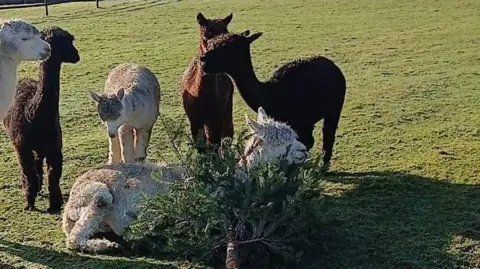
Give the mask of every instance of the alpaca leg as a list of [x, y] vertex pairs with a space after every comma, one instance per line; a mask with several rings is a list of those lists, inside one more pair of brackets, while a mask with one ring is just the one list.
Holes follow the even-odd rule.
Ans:
[[129, 126], [123, 125], [124, 126], [120, 127], [118, 133], [119, 133], [120, 147], [121, 145], [122, 161], [125, 163], [130, 163], [134, 162], [134, 145], [133, 132], [133, 128]]
[[111, 206], [113, 198], [108, 188], [104, 183], [98, 182], [90, 182], [80, 187], [77, 186], [76, 189], [72, 189], [69, 199], [64, 208], [62, 216], [62, 229], [67, 237], [68, 237], [75, 224], [77, 220], [79, 220], [82, 214], [88, 206], [92, 201], [98, 206]]
[[[69, 212], [64, 212], [63, 222], [62, 226], [67, 237], [67, 248], [80, 250], [90, 252], [99, 252], [104, 251], [110, 248], [115, 248], [119, 245], [106, 239], [91, 239], [92, 236], [100, 231], [99, 229], [100, 225], [104, 220], [106, 215], [112, 208], [113, 197], [105, 185], [96, 183], [90, 186], [92, 188], [86, 188], [80, 196], [89, 196], [89, 194], [94, 196], [91, 202], [86, 207], [76, 208], [68, 208]], [[70, 218], [68, 214], [76, 215], [75, 209], [76, 210], [81, 212], [78, 218], [72, 227]], [[90, 194], [91, 189], [95, 190], [94, 194]]]
[[120, 142], [118, 136], [117, 136], [113, 138], [109, 138], [109, 152], [108, 163], [110, 164], [115, 163], [119, 163], [121, 160], [121, 151]]
[[38, 175], [36, 169], [36, 165], [35, 161], [34, 154], [31, 148], [19, 146], [20, 147], [16, 147], [17, 158], [21, 167], [21, 172], [22, 186], [25, 194], [27, 205], [23, 208], [26, 210], [35, 210], [35, 201], [37, 194], [39, 190], [39, 180]]
[[41, 192], [43, 185], [43, 173], [44, 175], [43, 167], [45, 156], [45, 155], [38, 152], [37, 153], [35, 157], [36, 169], [39, 181], [38, 186], [38, 192]]
[[213, 145], [217, 145], [220, 143], [222, 134], [222, 129], [219, 123], [206, 122], [205, 125], [205, 134], [208, 144]]
[[232, 101], [231, 98], [228, 102], [228, 104], [226, 110], [225, 110], [223, 126], [222, 138], [228, 137], [233, 138], [234, 134], [233, 115], [233, 108]]
[[79, 250], [89, 252], [101, 252], [111, 248], [117, 248], [118, 244], [105, 239], [90, 239], [98, 230], [99, 226], [103, 219], [106, 214], [106, 210], [98, 207], [93, 202], [85, 208], [80, 217], [75, 223], [70, 233], [67, 238], [67, 248]]
[[46, 157], [47, 168], [48, 176], [48, 180], [49, 200], [50, 205], [47, 211], [51, 213], [60, 211], [61, 207], [63, 204], [63, 200], [61, 191], [60, 186], [60, 179], [62, 175], [63, 155], [61, 149], [58, 148], [47, 152]]
[[191, 131], [192, 139], [197, 147], [200, 139], [204, 141], [206, 140], [203, 130], [204, 130], [204, 124], [203, 120], [197, 119], [193, 120], [191, 120], [191, 125], [190, 127]]
[[307, 149], [308, 150], [309, 150], [313, 147], [314, 143], [313, 131], [314, 127], [313, 125], [311, 126], [304, 127], [298, 128], [294, 128], [295, 132], [297, 133], [299, 137], [299, 141], [303, 143]]
[[138, 162], [144, 162], [144, 159], [145, 161], [147, 155], [147, 151], [149, 143], [152, 130], [153, 127], [149, 129], [141, 129], [135, 130], [136, 134], [135, 149], [135, 161]]
[[333, 149], [335, 141], [336, 132], [339, 122], [340, 116], [340, 112], [339, 112], [332, 115], [325, 117], [322, 132], [323, 130], [323, 153], [324, 151], [323, 164], [324, 168], [328, 168], [333, 153]]
[[183, 95], [183, 103], [184, 109], [189, 120], [190, 124], [191, 138], [196, 147], [200, 139], [199, 135], [202, 135], [203, 139], [204, 120], [203, 111], [201, 108], [199, 99], [189, 99], [191, 97]]
[[[62, 229], [66, 236], [68, 237], [71, 232], [71, 231], [75, 225], [75, 221], [72, 220], [67, 217], [68, 214], [64, 213], [62, 217]], [[65, 210], [67, 210], [66, 208]]]

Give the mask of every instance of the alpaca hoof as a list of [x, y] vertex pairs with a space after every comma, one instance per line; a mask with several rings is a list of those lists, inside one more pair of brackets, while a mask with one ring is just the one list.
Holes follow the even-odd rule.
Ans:
[[60, 200], [55, 202], [51, 202], [49, 208], [47, 210], [48, 213], [53, 214], [59, 213], [63, 204], [63, 199]]
[[37, 211], [36, 207], [33, 205], [27, 205], [24, 207], [24, 211]]
[[56, 214], [60, 213], [61, 209], [61, 207], [50, 207], [47, 209], [47, 213], [52, 214]]
[[328, 172], [330, 168], [330, 163], [328, 162], [329, 163], [324, 163], [321, 167], [321, 172], [324, 174]]
[[135, 161], [136, 162], [140, 163], [144, 163], [146, 158], [147, 157], [138, 157], [140, 158], [136, 158]]

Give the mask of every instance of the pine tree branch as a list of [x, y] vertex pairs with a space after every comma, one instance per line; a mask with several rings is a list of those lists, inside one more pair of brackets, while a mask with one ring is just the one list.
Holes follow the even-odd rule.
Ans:
[[198, 259], [196, 259], [200, 261], [202, 260], [209, 254], [213, 251], [214, 251], [220, 247], [227, 241], [224, 240], [222, 240], [218, 242], [219, 243], [207, 251]]
[[[170, 133], [170, 129], [167, 124], [162, 114], [159, 114], [159, 117], [166, 131], [169, 141], [171, 144], [178, 159], [182, 162], [183, 162], [183, 158], [184, 159], [178, 146], [175, 142], [176, 135], [174, 133], [173, 137]], [[180, 129], [181, 127], [183, 131], [183, 124], [184, 120], [183, 117], [180, 125]]]

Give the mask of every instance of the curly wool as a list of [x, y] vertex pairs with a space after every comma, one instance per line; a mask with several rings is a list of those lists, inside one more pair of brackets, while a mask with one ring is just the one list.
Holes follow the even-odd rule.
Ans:
[[[157, 194], [167, 192], [169, 183], [173, 181], [182, 180], [186, 171], [181, 167], [162, 164], [120, 163], [118, 164], [105, 165], [98, 168], [89, 170], [77, 179], [70, 192], [70, 197], [65, 207], [62, 219], [62, 228], [67, 238], [66, 242], [67, 248], [90, 252], [100, 252], [117, 247], [117, 243], [105, 239], [91, 238], [97, 232], [113, 232], [121, 237], [132, 221], [138, 214], [139, 210], [138, 205], [143, 195], [150, 198]], [[153, 173], [160, 173], [162, 180], [153, 179]]]
[[[121, 237], [138, 214], [140, 198], [144, 195], [149, 198], [168, 192], [169, 182], [184, 180], [187, 174], [185, 168], [178, 166], [170, 166], [162, 164], [122, 163], [121, 164], [107, 165], [92, 169], [86, 172], [75, 181], [63, 214], [62, 228], [67, 238], [67, 248], [91, 252], [101, 252], [119, 245], [106, 239], [91, 238], [96, 232], [112, 232]], [[273, 162], [281, 158], [285, 158], [291, 163], [303, 162], [307, 158], [305, 146], [296, 140], [293, 131], [286, 125], [274, 121], [267, 116], [261, 107], [258, 111], [257, 121], [247, 119], [247, 122], [255, 134], [246, 142], [245, 155], [239, 162], [239, 166], [244, 166], [236, 171], [236, 179], [241, 180], [246, 177], [245, 168], [250, 168], [263, 162]], [[155, 180], [152, 173], [160, 173], [161, 180]]]

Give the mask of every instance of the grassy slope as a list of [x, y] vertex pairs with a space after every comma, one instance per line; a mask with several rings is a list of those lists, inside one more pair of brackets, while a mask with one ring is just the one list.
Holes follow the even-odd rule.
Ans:
[[[93, 3], [73, 3], [51, 6], [49, 18], [42, 17], [42, 8], [36, 8], [0, 11], [0, 17], [22, 17], [42, 26], [56, 24], [74, 33], [82, 59], [78, 65], [65, 65], [63, 69], [61, 107], [65, 162], [62, 188], [66, 195], [75, 177], [85, 169], [104, 161], [107, 155], [107, 140], [92, 103], [87, 97], [87, 90], [101, 90], [108, 71], [116, 62], [133, 61], [146, 65], [158, 75], [162, 89], [162, 114], [171, 119], [185, 118], [178, 87], [178, 80], [197, 46], [195, 14], [202, 10], [206, 16], [224, 16], [233, 10], [232, 30], [264, 31], [264, 35], [252, 47], [253, 61], [259, 77], [266, 80], [274, 69], [289, 59], [319, 53], [335, 59], [347, 76], [348, 93], [337, 141], [332, 169], [337, 172], [326, 179], [326, 219], [335, 221], [326, 238], [326, 249], [319, 248], [321, 260], [316, 268], [409, 268], [476, 268], [480, 266], [480, 238], [477, 232], [480, 208], [480, 189], [471, 184], [479, 182], [480, 146], [480, 58], [479, 54], [480, 2], [475, 0], [378, 1], [258, 0], [227, 1], [211, 0], [167, 3], [151, 1], [101, 3], [104, 8], [96, 10]], [[160, 262], [142, 259], [133, 261], [125, 258], [83, 256], [65, 252], [59, 217], [40, 213], [24, 213], [18, 176], [18, 166], [9, 142], [4, 133], [0, 131], [0, 268], [25, 266], [29, 268], [78, 268], [146, 268]], [[153, 144], [167, 159], [173, 156], [162, 125], [158, 123], [154, 132]], [[237, 130], [244, 126], [243, 113], [249, 111], [236, 92], [234, 111]], [[21, 65], [20, 76], [35, 76], [35, 63]], [[39, 208], [46, 208], [47, 196], [39, 198]], [[320, 124], [317, 128], [317, 149], [321, 143]]]

